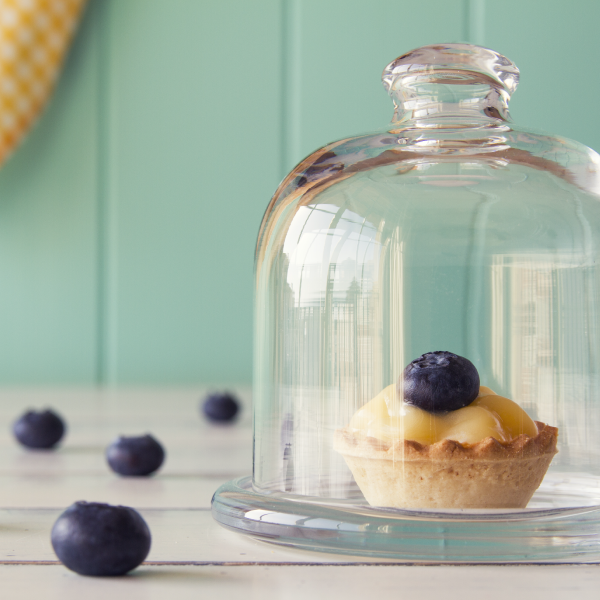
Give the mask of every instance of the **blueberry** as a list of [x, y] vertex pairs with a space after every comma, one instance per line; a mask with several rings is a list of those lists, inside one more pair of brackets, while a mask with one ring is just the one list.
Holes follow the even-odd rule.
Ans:
[[155, 438], [150, 435], [130, 437], [120, 436], [109, 445], [106, 450], [106, 458], [108, 463], [112, 470], [119, 474], [127, 476], [146, 476], [156, 471], [162, 464], [165, 457], [165, 453], [163, 447]]
[[405, 369], [403, 375], [403, 390], [405, 402], [433, 413], [457, 410], [466, 406], [473, 402], [478, 397], [480, 382], [479, 375], [475, 366], [467, 359], [450, 352], [441, 351], [427, 353], [412, 361]]
[[63, 419], [53, 411], [49, 410], [39, 411], [30, 410], [24, 413], [18, 420], [14, 422], [12, 430], [18, 441], [23, 445], [30, 448], [43, 449], [47, 449], [53, 447], [60, 441], [64, 434], [65, 430], [65, 425]]
[[55, 552], [60, 561], [69, 569], [82, 575], [99, 576], [111, 576], [122, 575], [136, 567], [148, 556], [151, 543], [151, 535], [147, 524], [136, 510], [123, 506], [115, 506], [99, 503], [76, 502], [65, 510], [59, 517], [52, 528], [51, 541]]
[[213, 393], [208, 395], [204, 401], [202, 407], [205, 415], [210, 421], [221, 422], [230, 421], [235, 417], [239, 410], [239, 403], [233, 395], [227, 392], [222, 393]]

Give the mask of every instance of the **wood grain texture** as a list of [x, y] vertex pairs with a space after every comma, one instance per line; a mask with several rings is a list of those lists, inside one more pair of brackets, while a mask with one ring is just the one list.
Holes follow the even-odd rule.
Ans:
[[[213, 520], [209, 508], [210, 492], [223, 481], [209, 472], [231, 466], [221, 451], [225, 446], [251, 451], [251, 426], [246, 412], [240, 421], [228, 427], [211, 425], [196, 414], [198, 388], [157, 391], [139, 390], [121, 391], [75, 390], [0, 390], [0, 467], [16, 467], [14, 449], [29, 458], [27, 474], [0, 472], [0, 576], [3, 599], [24, 600], [40, 597], [51, 600], [100, 599], [146, 599], [215, 597], [274, 598], [364, 598], [376, 588], [377, 594], [397, 597], [398, 591], [427, 600], [442, 596], [450, 600], [475, 597], [496, 600], [521, 594], [532, 600], [550, 600], [574, 594], [582, 600], [596, 599], [600, 576], [600, 566], [426, 566], [400, 561], [304, 551], [265, 543], [224, 529]], [[139, 508], [153, 535], [148, 562], [124, 577], [80, 577], [59, 564], [50, 544], [50, 530], [64, 508], [78, 499], [107, 501]], [[73, 464], [98, 465], [103, 453], [101, 441], [109, 431], [128, 430], [134, 423], [160, 435], [168, 454], [166, 467], [151, 478], [122, 478], [94, 467], [72, 471]], [[69, 420], [69, 435], [55, 452], [25, 452], [7, 435], [13, 417], [27, 402], [55, 405]], [[193, 465], [185, 456], [207, 456], [211, 461]], [[239, 389], [245, 409], [249, 398], [247, 390]], [[47, 473], [48, 455], [57, 458]]]
[[221, 563], [216, 561], [209, 564], [144, 565], [126, 577], [95, 578], [78, 576], [60, 565], [42, 564], [0, 565], [0, 574], [7, 597], [16, 600], [29, 600], [41, 594], [48, 600], [74, 600], [84, 597], [88, 600], [125, 599], [162, 600], [166, 597], [182, 600], [195, 600], [199, 597], [219, 598], [225, 596], [255, 600], [303, 600], [308, 597], [315, 600], [325, 600], [343, 595], [347, 600], [357, 600], [374, 595], [396, 596], [401, 591], [424, 600], [434, 600], [442, 595], [449, 600], [459, 600], [483, 596], [489, 600], [503, 600], [509, 595], [524, 594], [529, 600], [558, 600], [574, 593], [579, 600], [596, 600], [600, 571], [597, 567], [547, 567], [487, 566], [483, 567], [370, 565], [363, 563], [332, 564], [280, 563]]

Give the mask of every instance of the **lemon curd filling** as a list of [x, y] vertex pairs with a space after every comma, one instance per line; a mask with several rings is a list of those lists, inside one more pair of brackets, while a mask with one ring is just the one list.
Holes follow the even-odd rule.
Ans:
[[399, 400], [395, 384], [391, 384], [356, 412], [350, 421], [349, 428], [386, 442], [392, 442], [403, 439], [415, 441], [425, 445], [435, 443], [444, 439], [454, 440], [462, 444], [474, 444], [488, 437], [492, 437], [501, 442], [507, 442], [522, 434], [533, 437], [539, 433], [536, 424], [519, 405], [507, 398], [498, 395], [488, 387], [480, 386], [478, 397], [469, 406], [445, 413], [432, 413]]

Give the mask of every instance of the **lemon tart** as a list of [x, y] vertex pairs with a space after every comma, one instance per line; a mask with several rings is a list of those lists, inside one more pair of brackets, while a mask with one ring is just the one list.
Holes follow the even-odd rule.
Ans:
[[[334, 447], [344, 458], [364, 496], [371, 505], [401, 508], [525, 508], [541, 482], [557, 450], [558, 428], [533, 420], [516, 402], [496, 394], [486, 386], [479, 386], [476, 399], [455, 410], [426, 410], [408, 402], [401, 392], [403, 385], [390, 385], [355, 413], [348, 426], [335, 432]], [[438, 405], [443, 408], [443, 398]]]

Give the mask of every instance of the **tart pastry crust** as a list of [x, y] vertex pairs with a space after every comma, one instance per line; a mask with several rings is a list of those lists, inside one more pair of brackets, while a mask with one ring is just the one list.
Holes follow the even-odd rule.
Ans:
[[371, 505], [401, 508], [525, 508], [535, 491], [539, 486], [557, 450], [558, 429], [537, 421], [538, 435], [533, 438], [523, 434], [507, 442], [500, 442], [490, 436], [475, 444], [469, 445], [446, 439], [427, 446], [411, 440], [399, 440], [392, 444], [365, 435], [359, 431], [344, 428], [335, 432], [334, 449], [343, 456], [364, 496]]

